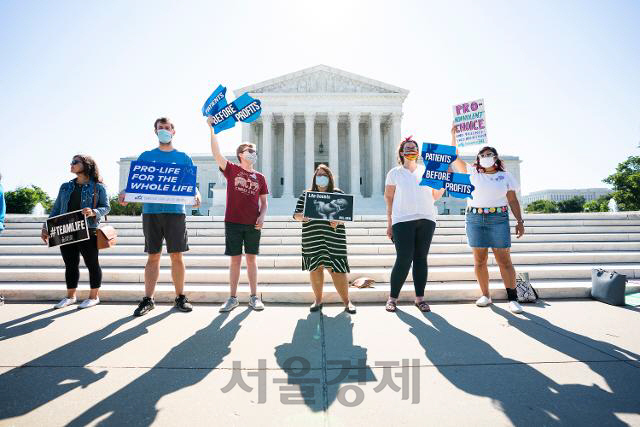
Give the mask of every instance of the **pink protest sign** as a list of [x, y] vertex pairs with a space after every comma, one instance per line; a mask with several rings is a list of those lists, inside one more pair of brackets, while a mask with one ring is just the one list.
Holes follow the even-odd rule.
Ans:
[[469, 145], [486, 144], [487, 142], [486, 123], [484, 103], [483, 99], [473, 101], [453, 106], [454, 124], [456, 128], [456, 140], [458, 147], [464, 147]]

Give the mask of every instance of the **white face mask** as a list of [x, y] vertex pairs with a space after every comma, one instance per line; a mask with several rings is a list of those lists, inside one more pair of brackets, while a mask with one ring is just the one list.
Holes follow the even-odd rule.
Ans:
[[157, 131], [157, 135], [160, 143], [163, 144], [167, 144], [171, 143], [173, 135], [170, 131], [163, 129], [161, 129]]
[[320, 187], [327, 187], [329, 183], [329, 178], [326, 176], [316, 176], [316, 184]]
[[495, 159], [492, 155], [491, 157], [480, 157], [480, 166], [484, 168], [489, 168], [495, 165]]
[[248, 152], [244, 154], [244, 159], [248, 162], [252, 164], [255, 164], [257, 160], [257, 153], [252, 153]]

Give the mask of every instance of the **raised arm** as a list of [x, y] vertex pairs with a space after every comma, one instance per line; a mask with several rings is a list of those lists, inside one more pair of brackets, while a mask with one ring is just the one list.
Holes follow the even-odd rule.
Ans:
[[214, 157], [220, 168], [224, 171], [226, 168], [227, 160], [222, 154], [219, 146], [219, 142], [215, 133], [212, 123], [212, 117], [208, 117], [207, 120], [211, 134], [211, 150]]
[[[466, 164], [459, 156], [459, 151], [456, 147], [456, 155], [458, 156], [455, 161], [450, 164], [456, 169], [458, 173], [468, 173]], [[456, 125], [452, 123], [451, 134], [451, 145], [457, 147], [456, 136]]]

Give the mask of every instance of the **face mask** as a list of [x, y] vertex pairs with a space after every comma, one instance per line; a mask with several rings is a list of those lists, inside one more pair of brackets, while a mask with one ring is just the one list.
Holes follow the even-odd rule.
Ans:
[[257, 160], [257, 153], [251, 153], [249, 152], [244, 154], [244, 159], [248, 162], [252, 164], [254, 164]]
[[413, 161], [414, 161], [418, 159], [418, 154], [414, 152], [409, 153], [403, 155], [406, 160]]
[[495, 165], [495, 159], [492, 155], [491, 157], [480, 157], [480, 166], [484, 168], [489, 168]]
[[329, 178], [326, 176], [316, 176], [316, 182], [317, 186], [322, 187], [327, 187], [329, 183]]
[[163, 144], [168, 144], [172, 141], [172, 136], [171, 132], [164, 129], [161, 129], [157, 131], [157, 135], [160, 143]]

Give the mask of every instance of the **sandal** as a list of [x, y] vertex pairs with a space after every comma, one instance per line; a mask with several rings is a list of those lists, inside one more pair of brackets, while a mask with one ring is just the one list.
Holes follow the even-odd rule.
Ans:
[[396, 302], [394, 301], [388, 300], [385, 307], [386, 311], [391, 312], [395, 312], [396, 310]]
[[349, 300], [349, 302], [345, 307], [344, 311], [345, 311], [350, 314], [356, 314], [356, 308]]
[[414, 305], [419, 308], [421, 312], [429, 312], [431, 311], [429, 306], [427, 302], [423, 300], [424, 301], [416, 302], [415, 301]]

